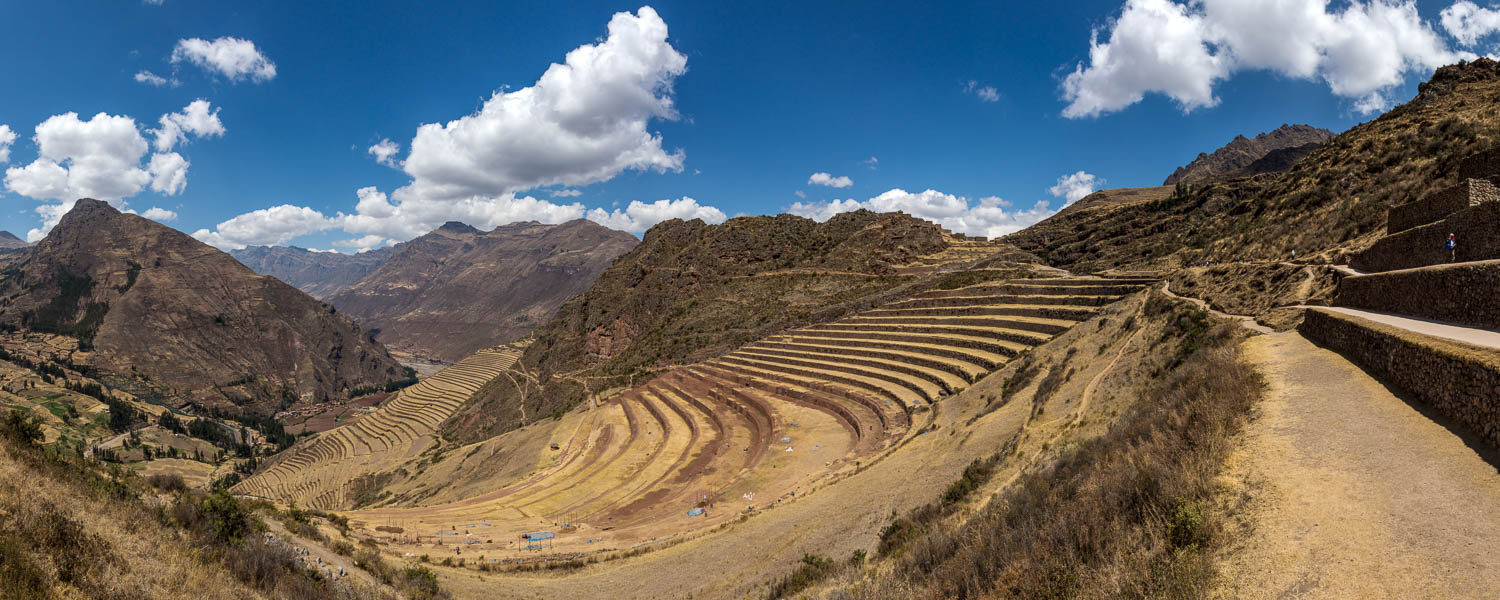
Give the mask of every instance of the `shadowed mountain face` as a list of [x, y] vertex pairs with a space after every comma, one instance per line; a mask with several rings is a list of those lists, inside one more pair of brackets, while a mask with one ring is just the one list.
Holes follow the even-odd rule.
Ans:
[[[1179, 182], [1197, 184], [1262, 173], [1286, 170], [1298, 160], [1335, 135], [1332, 131], [1305, 125], [1284, 125], [1273, 131], [1260, 134], [1253, 138], [1238, 136], [1226, 145], [1210, 154], [1200, 153], [1196, 159], [1187, 165], [1176, 169], [1165, 181], [1163, 185], [1172, 186]], [[1260, 160], [1274, 152], [1276, 156], [1266, 161]]]
[[558, 225], [543, 225], [535, 222], [515, 223], [484, 232], [454, 221], [428, 234], [394, 248], [393, 254], [374, 272], [330, 298], [330, 302], [378, 333], [378, 338], [391, 347], [451, 362], [460, 360], [477, 349], [520, 339], [548, 320], [563, 302], [588, 289], [598, 274], [639, 242], [635, 237], [582, 219]]
[[405, 371], [378, 342], [371, 341], [353, 321], [274, 277], [258, 275], [228, 255], [171, 228], [137, 216], [121, 213], [102, 201], [80, 200], [48, 236], [0, 273], [0, 291], [8, 300], [0, 304], [0, 324], [78, 337], [83, 350], [73, 360], [114, 376], [120, 386], [142, 394], [160, 394], [173, 405], [193, 404], [265, 416], [293, 398], [321, 399], [346, 397], [354, 387], [382, 384], [405, 377]]
[[320, 300], [325, 300], [374, 272], [398, 251], [398, 247], [385, 247], [353, 255], [336, 252], [318, 252], [291, 246], [253, 246], [243, 249], [230, 251], [230, 255], [258, 273], [275, 277]]

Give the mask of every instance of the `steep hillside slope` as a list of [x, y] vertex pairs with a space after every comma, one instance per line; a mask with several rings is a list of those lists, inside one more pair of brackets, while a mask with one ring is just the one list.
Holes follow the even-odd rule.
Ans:
[[[1299, 158], [1335, 135], [1332, 131], [1305, 125], [1284, 125], [1272, 131], [1259, 134], [1253, 138], [1237, 136], [1227, 144], [1210, 154], [1200, 153], [1197, 158], [1187, 165], [1178, 168], [1164, 181], [1163, 185], [1172, 186], [1179, 182], [1199, 184], [1240, 176], [1286, 169]], [[1270, 161], [1260, 161], [1274, 152], [1276, 156]]]
[[585, 291], [597, 275], [638, 242], [633, 236], [582, 219], [558, 225], [545, 225], [534, 222], [513, 223], [485, 233], [456, 221], [402, 245], [385, 263], [367, 277], [330, 298], [330, 302], [378, 333], [378, 339], [389, 346], [454, 363], [478, 349], [520, 339], [545, 322], [565, 300]]
[[1439, 69], [1413, 100], [1372, 121], [1357, 126], [1325, 143], [1286, 172], [1205, 185], [1155, 201], [1101, 207], [1058, 215], [1004, 240], [1044, 258], [1049, 264], [1084, 271], [1127, 265], [1174, 267], [1196, 261], [1281, 260], [1322, 254], [1325, 259], [1342, 262], [1346, 253], [1368, 247], [1383, 231], [1387, 208], [1455, 184], [1460, 159], [1493, 145], [1500, 135], [1500, 62], [1481, 59]]
[[[444, 434], [450, 440], [477, 441], [524, 424], [521, 413], [533, 421], [564, 411], [593, 393], [630, 384], [640, 376], [668, 365], [702, 360], [790, 327], [830, 320], [912, 292], [918, 282], [944, 276], [897, 274], [900, 265], [919, 264], [918, 256], [937, 254], [956, 242], [934, 224], [903, 214], [860, 211], [838, 215], [824, 223], [790, 215], [734, 218], [719, 226], [677, 219], [661, 223], [646, 233], [640, 245], [602, 273], [592, 287], [560, 308], [555, 318], [536, 332], [536, 340], [515, 367], [525, 374], [523, 385], [494, 385], [445, 424]], [[1010, 249], [1001, 244], [976, 244], [976, 249]]]
[[397, 251], [395, 247], [386, 247], [352, 255], [334, 252], [318, 252], [296, 247], [282, 246], [254, 246], [228, 252], [236, 259], [258, 273], [275, 277], [320, 300], [324, 300], [355, 283], [376, 270]]
[[139, 395], [160, 396], [178, 407], [189, 403], [266, 416], [293, 398], [323, 399], [343, 396], [356, 387], [383, 384], [406, 376], [403, 369], [380, 344], [368, 339], [353, 321], [275, 278], [256, 274], [226, 254], [175, 230], [140, 217], [121, 213], [100, 200], [80, 200], [55, 228], [22, 259], [0, 273], [0, 325], [78, 337], [82, 351], [72, 360], [114, 375], [122, 386]]

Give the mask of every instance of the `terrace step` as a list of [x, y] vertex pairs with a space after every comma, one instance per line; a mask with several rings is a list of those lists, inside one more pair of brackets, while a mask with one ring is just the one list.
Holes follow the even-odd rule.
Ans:
[[869, 337], [841, 337], [827, 336], [824, 331], [815, 333], [800, 333], [777, 336], [771, 339], [828, 347], [870, 348], [902, 351], [956, 359], [977, 364], [988, 372], [1009, 361], [1008, 355], [977, 348], [961, 347], [901, 339], [884, 339]]
[[1495, 292], [1500, 289], [1500, 260], [1472, 262], [1432, 266], [1345, 277], [1340, 281], [1336, 305], [1392, 313], [1486, 328], [1500, 328], [1500, 299]]
[[843, 360], [835, 360], [825, 355], [801, 356], [789, 352], [748, 348], [744, 348], [727, 356], [740, 356], [756, 360], [781, 363], [805, 368], [824, 369], [884, 380], [904, 387], [923, 396], [929, 403], [948, 393], [945, 386], [919, 375], [914, 375], [901, 370], [886, 367], [877, 363], [855, 363]]
[[815, 345], [772, 338], [755, 343], [752, 347], [795, 351], [803, 353], [859, 358], [868, 358], [926, 368], [932, 371], [947, 374], [959, 382], [957, 386], [965, 386], [989, 371], [977, 363], [946, 356], [939, 356], [907, 351], [861, 347]]
[[1068, 295], [1009, 295], [1003, 296], [981, 295], [951, 295], [945, 296], [914, 298], [885, 305], [884, 309], [938, 308], [953, 309], [987, 307], [1012, 304], [1036, 306], [1057, 305], [1094, 308], [1113, 303], [1119, 297], [1111, 296]]
[[759, 354], [769, 354], [805, 360], [843, 363], [848, 364], [855, 368], [874, 369], [901, 373], [920, 378], [938, 387], [941, 392], [951, 393], [966, 386], [968, 382], [964, 377], [944, 370], [926, 367], [906, 361], [857, 356], [831, 349], [825, 352], [802, 350], [795, 347], [790, 348], [767, 346], [763, 342], [744, 347], [741, 351], [749, 351]]
[[910, 324], [991, 327], [1029, 331], [1050, 335], [1060, 334], [1073, 326], [1077, 322], [1067, 320], [1030, 317], [1017, 317], [974, 315], [975, 316], [933, 314], [918, 316], [887, 316], [862, 314], [844, 319], [838, 322], [852, 325], [873, 324]]
[[1089, 318], [1098, 311], [1098, 307], [1082, 305], [1029, 305], [1018, 303], [1001, 305], [978, 305], [958, 307], [877, 308], [860, 314], [859, 316], [875, 317], [894, 316], [1016, 316], [1075, 321], [1081, 321]]
[[[1414, 227], [1382, 238], [1366, 250], [1354, 256], [1349, 263], [1356, 270], [1373, 273], [1452, 263], [1482, 261], [1500, 259], [1500, 236], [1494, 233], [1500, 230], [1500, 202], [1486, 202], [1455, 212], [1439, 221]], [[1449, 233], [1456, 234], [1457, 247], [1452, 259], [1445, 247]]]
[[1494, 202], [1500, 199], [1500, 191], [1491, 181], [1484, 179], [1464, 179], [1458, 184], [1432, 193], [1420, 199], [1390, 208], [1388, 215], [1387, 234], [1394, 234], [1419, 226], [1435, 222], [1459, 211], [1487, 202]]
[[1005, 340], [1028, 346], [1040, 345], [1052, 336], [1032, 331], [996, 327], [957, 325], [903, 323], [877, 323], [843, 321], [834, 323], [809, 327], [803, 330], [814, 332], [825, 331], [857, 331], [932, 334], [946, 336], [960, 336], [984, 339]]
[[837, 328], [830, 327], [806, 330], [806, 334], [826, 338], [877, 340], [941, 345], [955, 348], [976, 349], [1013, 358], [1036, 344], [968, 335], [940, 333], [909, 333], [865, 330], [849, 328]]

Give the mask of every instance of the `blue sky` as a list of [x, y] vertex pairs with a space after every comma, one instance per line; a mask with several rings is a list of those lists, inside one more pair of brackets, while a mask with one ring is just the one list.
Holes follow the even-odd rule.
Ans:
[[[1343, 130], [1410, 96], [1435, 66], [1489, 52], [1500, 13], [1472, 3], [1333, 2], [1281, 0], [1274, 11], [1249, 0], [1205, 0], [1189, 6], [1162, 0], [1049, 3], [740, 3], [668, 2], [640, 3], [69, 1], [0, 3], [0, 82], [1, 147], [0, 228], [37, 239], [74, 196], [90, 192], [223, 247], [276, 243], [349, 251], [407, 239], [454, 217], [485, 228], [522, 218], [555, 221], [584, 216], [637, 233], [662, 218], [794, 212], [820, 218], [850, 207], [901, 208], [969, 233], [995, 235], [1024, 226], [1093, 188], [1156, 186], [1172, 169], [1242, 133], [1252, 135], [1291, 122]], [[399, 149], [382, 163], [369, 149], [385, 140]], [[555, 63], [566, 64], [549, 81], [542, 75]]]

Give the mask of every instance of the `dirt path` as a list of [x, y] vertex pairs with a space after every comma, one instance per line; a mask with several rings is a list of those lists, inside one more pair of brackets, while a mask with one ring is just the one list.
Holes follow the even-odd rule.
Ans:
[[1224, 482], [1249, 507], [1236, 516], [1246, 529], [1222, 556], [1225, 587], [1216, 595], [1233, 598], [1448, 598], [1493, 596], [1500, 591], [1500, 479], [1495, 466], [1450, 430], [1397, 397], [1336, 353], [1317, 347], [1294, 332], [1253, 337], [1245, 342], [1247, 358], [1266, 376], [1269, 387], [1256, 419], [1247, 426], [1242, 446], [1232, 455]]
[[1274, 330], [1258, 323], [1253, 316], [1228, 314], [1214, 309], [1205, 301], [1197, 298], [1182, 296], [1173, 293], [1169, 288], [1168, 282], [1164, 281], [1161, 284], [1161, 291], [1169, 297], [1186, 301], [1193, 304], [1201, 309], [1221, 318], [1237, 320], [1245, 327], [1253, 331], [1264, 334], [1273, 332]]

